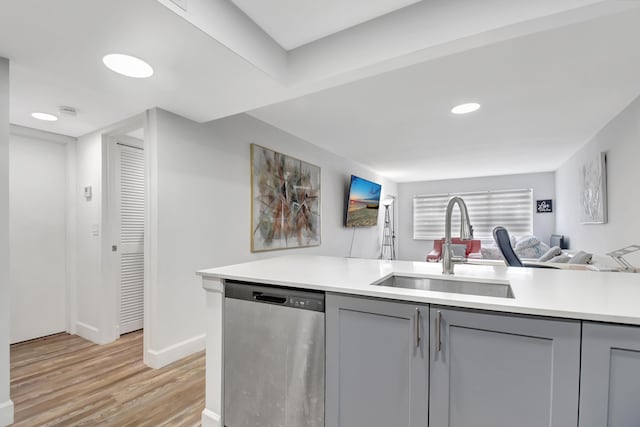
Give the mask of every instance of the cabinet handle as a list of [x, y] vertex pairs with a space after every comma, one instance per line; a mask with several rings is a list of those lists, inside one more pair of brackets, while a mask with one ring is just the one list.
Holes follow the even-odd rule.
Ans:
[[441, 338], [441, 323], [442, 315], [440, 310], [438, 310], [436, 316], [436, 352], [440, 352], [441, 350], [442, 345]]
[[415, 320], [416, 342], [416, 348], [418, 348], [420, 344], [421, 339], [420, 328], [420, 313], [419, 308], [416, 308]]

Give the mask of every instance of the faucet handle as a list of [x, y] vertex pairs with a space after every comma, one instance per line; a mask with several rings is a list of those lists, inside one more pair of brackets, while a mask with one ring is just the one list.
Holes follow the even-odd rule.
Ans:
[[460, 239], [463, 240], [472, 240], [473, 238], [473, 226], [470, 224], [465, 223], [461, 223], [460, 230]]

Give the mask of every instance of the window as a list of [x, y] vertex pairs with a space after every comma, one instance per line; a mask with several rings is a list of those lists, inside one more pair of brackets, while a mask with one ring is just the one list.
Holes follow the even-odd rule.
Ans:
[[[469, 217], [474, 230], [474, 239], [493, 239], [492, 234], [493, 228], [500, 225], [508, 229], [510, 234], [519, 236], [533, 234], [533, 192], [531, 188], [522, 190], [490, 191], [480, 192], [414, 196], [413, 201], [413, 239], [418, 240], [436, 240], [444, 237], [446, 208], [449, 199], [453, 196], [461, 196], [467, 205]], [[452, 221], [452, 236], [459, 236], [460, 218], [459, 209], [455, 206]]]

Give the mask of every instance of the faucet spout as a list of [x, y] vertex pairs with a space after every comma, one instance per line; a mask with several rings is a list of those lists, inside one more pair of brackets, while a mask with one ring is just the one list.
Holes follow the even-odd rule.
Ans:
[[454, 274], [454, 263], [466, 262], [466, 258], [454, 257], [451, 244], [451, 225], [453, 209], [455, 205], [458, 205], [461, 214], [460, 237], [463, 240], [471, 240], [473, 237], [473, 231], [469, 219], [467, 207], [464, 201], [461, 197], [455, 196], [449, 200], [446, 211], [445, 224], [445, 240], [442, 249], [442, 256], [443, 274], [448, 275]]

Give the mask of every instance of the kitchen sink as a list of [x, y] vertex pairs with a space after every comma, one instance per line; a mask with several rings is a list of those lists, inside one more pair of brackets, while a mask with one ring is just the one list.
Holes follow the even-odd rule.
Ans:
[[507, 298], [514, 298], [513, 292], [509, 284], [476, 282], [455, 280], [446, 280], [431, 278], [422, 278], [403, 276], [392, 276], [374, 286], [381, 286], [432, 291], [484, 296]]

